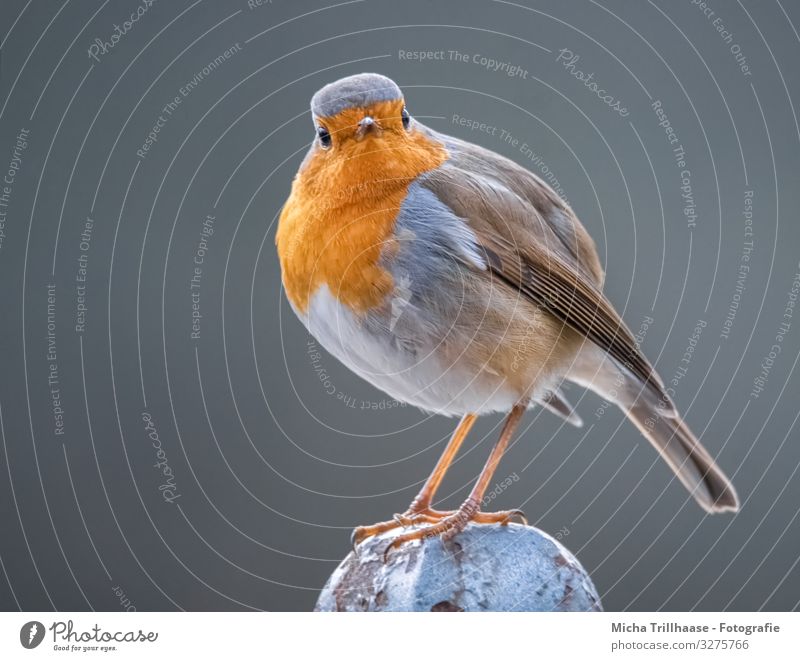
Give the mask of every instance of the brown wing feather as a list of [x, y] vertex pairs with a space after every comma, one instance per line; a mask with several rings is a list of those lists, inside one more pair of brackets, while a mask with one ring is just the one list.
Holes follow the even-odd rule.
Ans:
[[[468, 170], [464, 165], [477, 165], [474, 155], [467, 156], [450, 143], [451, 160], [425, 176], [423, 183], [471, 227], [485, 253], [488, 267], [500, 280], [521, 292], [540, 307], [594, 343], [655, 392], [662, 401], [667, 414], [674, 409], [656, 372], [638, 348], [632, 334], [600, 289], [601, 277], [594, 277], [600, 269], [593, 243], [574, 215], [565, 204], [557, 205], [552, 200], [558, 196], [544, 183], [531, 175], [527, 184], [532, 190], [523, 195], [519, 190], [523, 178], [515, 171], [516, 180], [511, 182], [503, 171], [493, 167], [490, 172]], [[561, 213], [566, 209], [572, 220], [571, 241], [563, 241], [564, 231], [556, 231], [550, 221], [554, 211]]]
[[439, 176], [444, 180], [449, 179], [456, 187], [452, 194], [458, 196], [463, 190], [471, 202], [486, 203], [492, 208], [483, 211], [504, 210], [504, 217], [499, 219], [509, 238], [530, 236], [560, 254], [598, 286], [602, 286], [604, 274], [593, 240], [564, 200], [543, 180], [513, 161], [480, 146], [436, 133], [429, 130], [434, 138], [446, 143], [450, 158], [433, 178]]
[[492, 237], [478, 236], [487, 255], [488, 268], [502, 280], [525, 294], [545, 310], [593, 342], [631, 372], [643, 383], [651, 387], [669, 407], [669, 401], [658, 376], [651, 365], [637, 347], [634, 338], [620, 317], [600, 291], [580, 277], [574, 270], [553, 255], [538, 255], [536, 259], [521, 255], [497, 236]]

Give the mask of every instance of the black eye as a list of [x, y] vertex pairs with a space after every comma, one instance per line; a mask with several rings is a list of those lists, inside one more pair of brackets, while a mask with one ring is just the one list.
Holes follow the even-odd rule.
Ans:
[[404, 107], [401, 114], [401, 117], [404, 128], [408, 129], [410, 125], [410, 121], [411, 119], [410, 115], [405, 107]]
[[325, 149], [330, 148], [331, 144], [331, 136], [328, 130], [321, 126], [317, 127], [317, 135], [319, 139], [321, 146]]

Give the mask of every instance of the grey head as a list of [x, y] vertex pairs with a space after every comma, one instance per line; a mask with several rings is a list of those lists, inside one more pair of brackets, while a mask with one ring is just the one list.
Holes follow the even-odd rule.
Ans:
[[346, 108], [363, 108], [379, 102], [397, 100], [403, 98], [402, 92], [395, 82], [383, 75], [374, 73], [362, 73], [337, 80], [323, 87], [312, 97], [311, 104], [312, 114], [317, 117], [331, 117], [336, 115]]

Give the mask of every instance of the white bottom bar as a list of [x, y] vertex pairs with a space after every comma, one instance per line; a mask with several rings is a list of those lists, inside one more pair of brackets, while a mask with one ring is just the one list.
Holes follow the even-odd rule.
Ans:
[[[393, 613], [369, 614], [311, 613], [5, 613], [0, 616], [0, 659], [96, 658], [137, 659], [233, 658], [290, 658], [352, 661], [361, 658], [406, 661], [416, 653], [422, 658], [494, 658], [513, 654], [515, 658], [548, 658], [637, 659], [649, 658], [702, 659], [729, 658], [745, 659], [790, 658], [800, 647], [800, 615], [796, 613]], [[34, 642], [41, 639], [34, 649], [26, 649], [21, 641]]]

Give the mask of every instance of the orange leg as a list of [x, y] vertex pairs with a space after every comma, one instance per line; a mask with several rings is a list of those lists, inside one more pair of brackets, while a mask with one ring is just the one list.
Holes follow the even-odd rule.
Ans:
[[433, 499], [445, 475], [477, 418], [474, 414], [467, 414], [462, 419], [453, 434], [437, 464], [423, 487], [409, 507], [410, 513], [421, 513], [429, 510]]
[[368, 537], [402, 526], [407, 526], [416, 523], [433, 523], [445, 517], [448, 513], [434, 511], [430, 508], [433, 499], [446, 473], [476, 420], [476, 415], [466, 413], [455, 430], [438, 462], [419, 493], [414, 499], [405, 513], [395, 515], [394, 519], [369, 526], [360, 526], [354, 529], [351, 539], [354, 546]]
[[430, 537], [439, 536], [445, 539], [450, 539], [464, 529], [470, 521], [507, 524], [514, 516], [519, 516], [525, 521], [519, 510], [506, 511], [486, 514], [479, 512], [480, 504], [499, 463], [526, 409], [525, 404], [516, 404], [507, 417], [502, 432], [469, 496], [457, 510], [442, 517], [430, 526], [401, 534], [390, 543], [383, 556], [387, 556], [390, 550], [410, 541]]

